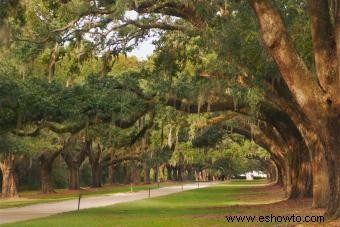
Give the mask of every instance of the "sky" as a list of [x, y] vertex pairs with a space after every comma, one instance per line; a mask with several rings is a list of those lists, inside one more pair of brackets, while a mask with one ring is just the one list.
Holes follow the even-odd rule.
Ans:
[[[153, 41], [157, 39], [158, 38], [148, 38], [148, 39], [141, 43], [140, 43], [138, 47], [128, 54], [128, 56], [135, 56], [140, 60], [145, 60], [154, 52], [155, 48], [155, 47], [152, 43]], [[126, 19], [135, 20], [138, 18], [138, 13], [134, 11], [127, 11], [125, 14]]]
[[145, 41], [139, 44], [139, 46], [131, 52], [127, 54], [129, 55], [127, 56], [135, 56], [140, 60], [146, 60], [148, 56], [152, 55], [155, 49], [155, 47], [152, 43], [153, 40], [155, 40], [155, 38], [150, 38]]

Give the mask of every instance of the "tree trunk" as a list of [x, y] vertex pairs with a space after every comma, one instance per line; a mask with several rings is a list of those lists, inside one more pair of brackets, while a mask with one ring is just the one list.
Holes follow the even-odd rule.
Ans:
[[315, 208], [322, 208], [327, 207], [330, 195], [329, 186], [329, 175], [328, 170], [327, 163], [324, 156], [323, 151], [315, 152], [317, 151], [312, 151], [313, 155], [312, 163], [313, 181], [313, 205], [311, 205]]
[[[314, 50], [314, 57], [315, 67], [319, 83], [322, 89], [334, 97], [340, 97], [340, 83], [337, 71], [338, 70], [336, 48], [336, 41], [335, 36], [336, 32], [332, 23], [330, 12], [330, 8], [329, 1], [312, 0], [308, 0], [308, 7], [311, 23], [311, 31]], [[335, 12], [339, 14], [338, 9], [335, 9]], [[340, 7], [335, 5], [334, 7]]]
[[187, 170], [188, 172], [188, 176], [187, 177], [189, 181], [195, 180], [194, 179], [193, 169], [192, 166], [188, 166]]
[[183, 181], [183, 168], [181, 164], [178, 168], [178, 181]]
[[132, 171], [131, 166], [130, 168], [131, 163], [127, 164], [125, 164], [123, 173], [124, 175], [123, 180], [124, 184], [128, 184], [132, 183]]
[[327, 145], [327, 149], [328, 153], [326, 157], [329, 171], [330, 195], [329, 202], [327, 207], [326, 216], [334, 218], [340, 218], [340, 135], [339, 131], [340, 125], [340, 117], [338, 121], [332, 120], [329, 121], [326, 128], [328, 129], [329, 134], [325, 134], [325, 140]]
[[[311, 123], [300, 110], [302, 109], [295, 103], [291, 103], [286, 100], [282, 98], [277, 97], [274, 102], [278, 104], [281, 109], [285, 109], [291, 120], [298, 130], [307, 148], [303, 148], [302, 150], [293, 148], [293, 152], [295, 150], [302, 151], [306, 153], [305, 149], [309, 150], [309, 154], [312, 171], [312, 176], [313, 181], [312, 185], [313, 189], [313, 207], [317, 208], [324, 207], [328, 204], [329, 190], [329, 181], [328, 168], [326, 162], [326, 149], [324, 144], [316, 132], [314, 127]], [[295, 138], [292, 140], [299, 140], [299, 136], [296, 134], [292, 134], [290, 129], [287, 133], [282, 133]], [[305, 157], [308, 155], [304, 154], [303, 156]]]
[[[78, 141], [80, 140], [79, 135], [76, 133], [71, 135], [65, 144], [61, 152], [61, 154], [68, 167], [69, 173], [69, 189], [72, 190], [79, 190], [80, 188], [79, 169], [85, 159], [86, 150], [88, 149], [88, 145], [89, 145], [87, 141], [84, 143]], [[80, 144], [80, 148], [75, 145]]]
[[52, 179], [51, 177], [52, 167], [50, 165], [45, 165], [41, 166], [41, 192], [45, 194], [52, 193], [56, 192], [54, 190]]
[[280, 13], [279, 13], [272, 0], [251, 0], [249, 1], [258, 19], [261, 31], [262, 39], [269, 52], [275, 61], [281, 74], [294, 98], [305, 114], [309, 117], [313, 116], [313, 119], [318, 119], [321, 115], [320, 109], [326, 108], [326, 103], [322, 101], [324, 93], [318, 84], [312, 79], [312, 75], [302, 58], [299, 55], [285, 26]]
[[326, 149], [319, 136], [315, 133], [312, 124], [308, 125], [302, 121], [298, 127], [309, 150], [310, 155], [311, 159], [311, 163], [313, 183], [312, 185], [313, 189], [313, 208], [322, 208], [327, 207], [330, 196], [330, 181], [329, 170], [326, 158]]
[[[312, 175], [310, 158], [308, 150], [300, 150], [296, 149], [289, 152], [290, 162], [290, 175], [291, 179], [292, 187], [291, 193], [289, 198], [292, 199], [298, 198], [311, 197], [312, 193]], [[307, 147], [303, 147], [304, 149]]]
[[92, 178], [92, 182], [91, 187], [97, 188], [95, 187], [100, 187], [102, 186], [101, 177], [101, 167], [100, 163], [92, 163], [91, 166]]
[[80, 188], [79, 169], [80, 168], [76, 166], [72, 166], [70, 167], [69, 165], [69, 190], [79, 190]]
[[[326, 214], [327, 217], [338, 218], [340, 218], [340, 155], [338, 154], [333, 154], [333, 156], [338, 156], [333, 158], [335, 159], [328, 162], [332, 162], [331, 166], [332, 174], [330, 174], [331, 179], [330, 184], [330, 192], [331, 194], [327, 209]], [[339, 152], [340, 148], [340, 146], [339, 146], [337, 151]]]
[[150, 180], [150, 167], [144, 166], [144, 183], [146, 184], [150, 184], [151, 183]]
[[158, 183], [158, 180], [159, 170], [158, 166], [156, 166], [153, 168], [154, 178], [154, 182], [157, 183]]
[[286, 159], [281, 160], [280, 158], [273, 156], [272, 158], [276, 164], [279, 173], [278, 176], [278, 185], [282, 186], [285, 193], [285, 197], [290, 198], [290, 197], [292, 190], [291, 178], [290, 173], [290, 169], [288, 163]]
[[[314, 151], [316, 160], [324, 152], [327, 162], [328, 172], [329, 180], [330, 198], [327, 207], [326, 216], [337, 218], [340, 217], [340, 137], [339, 129], [340, 125], [339, 114], [340, 110], [339, 81], [340, 66], [338, 64], [337, 75], [331, 76], [334, 80], [330, 83], [326, 80], [322, 81], [323, 78], [329, 78], [327, 71], [325, 74], [320, 66], [325, 61], [317, 60], [317, 71], [321, 73], [318, 81], [312, 79], [312, 75], [299, 55], [296, 50], [279, 13], [271, 0], [249, 0], [250, 3], [259, 21], [261, 31], [263, 40], [271, 55], [277, 64], [279, 70], [292, 95], [313, 128], [317, 135], [317, 139], [323, 144], [323, 149]], [[329, 9], [327, 12], [321, 12], [322, 5], [309, 9], [312, 14], [312, 24], [313, 41], [318, 43], [314, 43], [319, 49], [315, 51], [316, 57], [320, 58], [324, 57], [319, 53], [325, 53], [325, 59], [327, 59], [327, 52], [328, 44], [323, 45], [321, 36], [328, 35], [320, 29], [313, 31], [317, 26], [327, 30], [327, 26], [321, 24], [328, 18], [319, 14], [322, 13], [329, 13]], [[340, 22], [340, 12], [339, 7], [336, 10], [336, 22], [337, 50], [339, 50], [340, 40], [338, 39]], [[331, 89], [323, 90], [320, 85], [320, 79], [324, 86], [331, 84]], [[312, 1], [316, 4], [321, 4], [320, 1]], [[313, 173], [315, 170], [317, 166], [313, 166]], [[322, 180], [320, 176], [315, 178]], [[319, 23], [318, 25], [313, 23]]]
[[313, 193], [313, 183], [312, 166], [311, 161], [309, 158], [308, 154], [304, 153], [300, 153], [301, 157], [301, 162], [299, 166], [299, 175], [297, 183], [298, 187], [299, 189], [300, 187], [300, 196], [298, 197], [312, 197]]
[[172, 178], [174, 181], [178, 181], [178, 173], [177, 169], [179, 168], [175, 167], [172, 167], [172, 174], [173, 174]]
[[89, 162], [91, 166], [92, 178], [92, 180], [91, 187], [97, 188], [95, 187], [100, 187], [102, 186], [101, 177], [102, 168], [101, 163], [101, 157], [104, 149], [99, 143], [95, 143], [91, 140], [87, 140], [84, 145], [83, 150], [84, 148], [85, 152], [89, 158]]
[[184, 164], [184, 156], [182, 152], [180, 152], [179, 155], [179, 160], [178, 160], [179, 162], [177, 170], [178, 170], [178, 179], [179, 181], [183, 181]]
[[57, 151], [52, 152], [46, 151], [48, 152], [43, 152], [39, 157], [39, 163], [41, 170], [41, 189], [42, 193], [46, 194], [55, 192], [54, 190], [52, 178], [51, 176], [53, 163], [56, 158], [60, 153], [61, 151], [59, 150]]
[[17, 175], [15, 169], [15, 156], [12, 154], [8, 154], [0, 164], [0, 166], [2, 173], [3, 178], [2, 181], [2, 198], [11, 198], [18, 197], [17, 181], [18, 181]]
[[271, 182], [276, 182], [277, 184], [278, 176], [278, 172], [277, 168], [275, 164], [272, 160], [270, 160], [267, 166], [267, 179]]
[[204, 169], [203, 171], [202, 169], [203, 181], [208, 181], [209, 180], [208, 176], [208, 172], [207, 169]]
[[131, 166], [131, 182], [135, 184], [139, 184], [141, 181], [141, 170], [137, 165], [136, 163], [132, 163]]
[[113, 184], [114, 182], [114, 169], [115, 167], [113, 165], [109, 165], [108, 168], [108, 180], [110, 184]]
[[284, 186], [284, 182], [283, 177], [282, 168], [280, 168], [276, 163], [277, 173], [278, 173], [277, 176], [277, 181], [276, 179], [277, 185], [278, 185], [282, 187]]
[[165, 166], [166, 165], [162, 164], [159, 169], [159, 180], [160, 182], [164, 182], [165, 180]]
[[277, 182], [279, 177], [278, 169], [275, 164], [274, 166], [273, 164], [273, 175], [271, 179], [272, 179], [272, 182]]
[[172, 180], [172, 169], [170, 165], [168, 165], [166, 166], [167, 172], [167, 180], [170, 181]]

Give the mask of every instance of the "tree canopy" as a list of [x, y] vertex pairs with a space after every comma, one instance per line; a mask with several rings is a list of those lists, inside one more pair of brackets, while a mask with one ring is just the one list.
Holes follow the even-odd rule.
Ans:
[[[314, 0], [249, 0], [245, 1], [229, 0], [185, 0], [73, 1], [67, 0], [57, 1], [34, 0], [30, 1], [5, 1], [0, 12], [0, 50], [0, 124], [1, 154], [12, 154], [14, 150], [44, 150], [42, 146], [57, 146], [50, 138], [62, 141], [54, 151], [61, 154], [70, 169], [70, 180], [75, 188], [79, 187], [79, 169], [87, 156], [91, 165], [94, 184], [100, 187], [101, 167], [122, 168], [129, 162], [134, 169], [144, 169], [146, 179], [150, 179], [150, 167], [157, 174], [153, 177], [163, 179], [166, 171], [171, 178], [182, 179], [185, 171], [189, 177], [194, 166], [199, 173], [208, 168], [212, 174], [229, 176], [253, 169], [270, 171], [270, 163], [274, 162], [289, 199], [313, 195], [313, 207], [327, 207], [327, 216], [337, 218], [340, 214], [340, 140], [338, 131], [340, 124], [339, 30], [340, 4], [337, 0], [318, 1]], [[156, 36], [154, 54], [144, 61], [126, 56], [140, 43]], [[131, 179], [139, 178], [136, 170]], [[76, 160], [74, 166], [69, 160]], [[266, 155], [264, 149], [271, 155]]]

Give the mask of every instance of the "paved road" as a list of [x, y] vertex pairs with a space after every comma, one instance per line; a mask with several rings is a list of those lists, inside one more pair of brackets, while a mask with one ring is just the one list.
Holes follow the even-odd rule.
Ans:
[[[9, 223], [45, 217], [56, 214], [66, 212], [73, 211], [77, 210], [78, 203], [78, 199], [69, 200], [60, 202], [38, 204], [21, 207], [2, 209], [0, 209], [0, 224]], [[146, 190], [132, 193], [119, 193], [96, 196], [90, 197], [86, 197], [81, 199], [80, 209], [84, 209], [98, 207], [102, 207], [120, 203], [124, 203], [143, 199], [148, 198], [150, 193]], [[151, 197], [156, 197], [170, 194], [183, 191], [181, 185], [179, 186], [174, 186], [164, 187], [157, 189], [151, 190]], [[182, 187], [184, 191], [195, 189], [197, 189], [198, 185], [196, 184], [186, 184]], [[199, 189], [200, 188], [204, 188], [217, 183], [215, 182], [206, 182], [204, 183], [199, 183]]]

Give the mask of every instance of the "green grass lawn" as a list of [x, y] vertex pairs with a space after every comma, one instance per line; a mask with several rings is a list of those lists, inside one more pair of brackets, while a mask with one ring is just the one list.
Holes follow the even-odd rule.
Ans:
[[[70, 191], [66, 189], [57, 189], [56, 192], [58, 193], [51, 194], [45, 195], [47, 194], [42, 194], [38, 191], [28, 191], [20, 192], [19, 195], [20, 197], [17, 199], [0, 199], [0, 209], [13, 207], [17, 207], [31, 205], [41, 203], [53, 202], [74, 199], [78, 197], [80, 193], [85, 197], [97, 195], [101, 195], [114, 193], [127, 192], [131, 191], [131, 185], [110, 185], [105, 187], [94, 189], [96, 188], [84, 188], [83, 190], [75, 191]], [[134, 192], [142, 190], [146, 190], [150, 187], [152, 189], [158, 188], [158, 185], [158, 184], [151, 184], [149, 185], [133, 185], [132, 188]], [[159, 184], [160, 187], [170, 186], [172, 185], [179, 184], [178, 182], [165, 182]]]
[[[227, 226], [232, 225], [225, 220], [225, 215], [263, 215], [263, 210], [250, 206], [253, 204], [260, 204], [269, 203], [277, 201], [278, 196], [273, 195], [272, 191], [260, 191], [263, 186], [263, 182], [255, 182], [235, 181], [237, 182], [225, 183], [207, 188], [203, 188], [174, 194], [166, 196], [148, 199], [107, 207], [83, 210], [79, 212], [71, 212], [26, 222], [18, 223], [6, 226], [61, 226], [160, 226]], [[233, 226], [254, 226], [254, 224], [234, 223]], [[242, 205], [251, 205], [246, 209]]]

